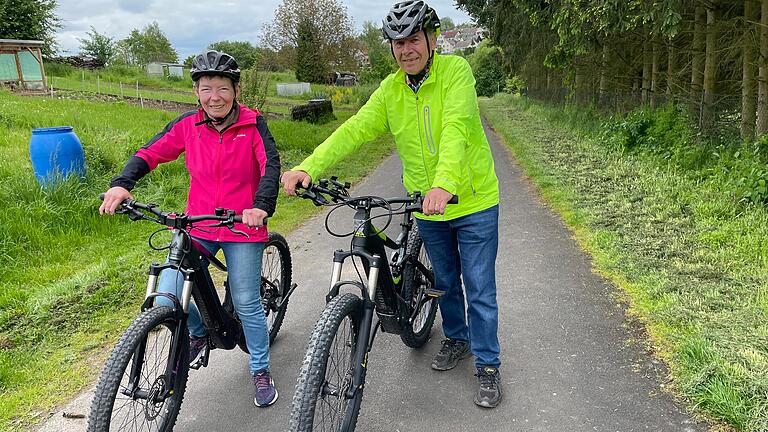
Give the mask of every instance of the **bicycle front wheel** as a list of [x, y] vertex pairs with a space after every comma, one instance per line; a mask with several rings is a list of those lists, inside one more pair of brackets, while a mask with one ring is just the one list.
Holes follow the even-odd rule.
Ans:
[[[406, 250], [407, 259], [403, 271], [402, 298], [409, 302], [408, 307], [403, 309], [402, 323], [400, 336], [405, 345], [412, 348], [422, 347], [428, 340], [436, 315], [438, 305], [436, 299], [427, 295], [428, 290], [432, 288], [433, 274], [432, 266], [416, 226], [409, 234], [408, 243]], [[425, 266], [426, 271], [415, 264], [416, 260]]]
[[[154, 307], [145, 311], [135, 319], [120, 339], [103, 369], [96, 387], [87, 428], [87, 432], [124, 431], [137, 431], [141, 430], [167, 432], [173, 429], [185, 392], [189, 370], [188, 357], [188, 331], [185, 325], [178, 334], [181, 347], [180, 358], [170, 374], [167, 371], [178, 327], [183, 324], [175, 319], [173, 309], [166, 307]], [[131, 376], [137, 378], [132, 383]]]
[[362, 300], [354, 294], [346, 293], [336, 297], [328, 303], [311, 336], [296, 387], [290, 421], [290, 431], [295, 432], [325, 431], [342, 432], [354, 431], [362, 398], [362, 388], [357, 389], [353, 398], [347, 398], [347, 391], [351, 388], [354, 369], [354, 353], [358, 338], [362, 311]]
[[261, 296], [269, 331], [269, 338], [270, 344], [274, 341], [279, 331], [285, 316], [288, 300], [286, 296], [291, 286], [292, 265], [289, 247], [284, 237], [278, 233], [270, 232], [268, 241], [265, 246], [262, 258], [261, 289]]

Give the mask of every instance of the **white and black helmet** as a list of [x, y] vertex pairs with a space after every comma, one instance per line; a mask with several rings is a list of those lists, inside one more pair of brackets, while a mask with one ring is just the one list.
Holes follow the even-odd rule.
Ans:
[[198, 55], [194, 58], [192, 67], [190, 71], [191, 80], [196, 81], [203, 76], [226, 76], [233, 80], [236, 85], [240, 79], [240, 70], [234, 58], [228, 54], [213, 50], [208, 50]]
[[385, 37], [390, 40], [400, 40], [411, 36], [419, 31], [432, 32], [439, 30], [440, 26], [440, 22], [435, 10], [430, 7], [422, 0], [409, 0], [397, 3], [392, 7], [384, 20], [382, 29]]

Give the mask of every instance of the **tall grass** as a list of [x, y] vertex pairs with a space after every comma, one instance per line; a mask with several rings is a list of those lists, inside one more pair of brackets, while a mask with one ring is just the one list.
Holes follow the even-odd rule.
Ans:
[[756, 204], [732, 192], [730, 178], [719, 173], [730, 163], [722, 154], [734, 154], [739, 149], [696, 142], [696, 137], [686, 133], [685, 119], [680, 117], [668, 107], [654, 114], [636, 113], [626, 118], [606, 120], [588, 113], [549, 108], [537, 103], [500, 95], [480, 102], [488, 119], [503, 136], [545, 196], [573, 228], [581, 245], [593, 255], [595, 268], [626, 291], [631, 313], [644, 320], [658, 354], [669, 365], [674, 389], [696, 410], [745, 432], [768, 431], [768, 245], [768, 213], [762, 203]]
[[[109, 103], [16, 96], [0, 91], [0, 174], [0, 281], [0, 430], [18, 430], [33, 422], [43, 412], [94, 380], [106, 352], [136, 312], [143, 289], [148, 262], [163, 260], [162, 254], [148, 250], [145, 239], [156, 227], [148, 223], [131, 223], [124, 217], [99, 217], [97, 195], [108, 187], [109, 179], [118, 172], [127, 158], [178, 114], [141, 108], [121, 102]], [[71, 125], [83, 144], [87, 163], [87, 174], [84, 180], [69, 179], [52, 188], [40, 189], [33, 174], [27, 148], [32, 128]], [[168, 209], [183, 210], [188, 182], [183, 162], [164, 164], [142, 180], [134, 193], [139, 200], [157, 203]], [[270, 121], [270, 127], [277, 141], [285, 166], [289, 167], [301, 160], [350, 113], [338, 115], [340, 120], [321, 126], [283, 121]], [[354, 159], [341, 164], [334, 171], [354, 182], [393, 150], [389, 139], [370, 144]], [[286, 232], [316, 210], [304, 200], [281, 198], [270, 228]]]

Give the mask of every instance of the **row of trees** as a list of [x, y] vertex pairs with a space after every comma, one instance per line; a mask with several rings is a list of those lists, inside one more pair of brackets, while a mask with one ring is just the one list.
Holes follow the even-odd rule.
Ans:
[[56, 30], [61, 27], [60, 21], [54, 12], [57, 5], [56, 0], [0, 0], [0, 38], [8, 39], [39, 40], [45, 42], [42, 50], [44, 55], [51, 55], [56, 51], [55, 34]]
[[524, 78], [530, 94], [557, 93], [566, 87], [577, 101], [607, 104], [615, 94], [631, 95], [639, 102], [653, 106], [669, 98], [686, 101], [696, 114], [702, 129], [711, 130], [720, 120], [739, 119], [741, 136], [746, 140], [768, 133], [768, 0], [457, 0], [458, 4], [490, 31], [490, 37], [500, 48], [508, 73]]
[[[364, 80], [374, 81], [382, 78], [394, 70], [395, 65], [379, 27], [366, 21], [362, 35], [354, 35], [352, 22], [345, 7], [337, 0], [285, 0], [278, 7], [273, 21], [264, 26], [262, 33], [262, 46], [256, 47], [246, 41], [221, 41], [211, 44], [209, 48], [227, 52], [237, 59], [242, 69], [257, 67], [263, 70], [276, 70], [295, 69], [298, 80], [318, 83], [326, 81], [332, 71], [359, 71], [363, 59], [367, 58], [368, 62], [361, 72]], [[153, 22], [142, 30], [134, 29], [127, 38], [118, 41], [93, 29], [81, 41], [81, 53], [97, 58], [107, 64], [119, 63], [133, 65], [140, 65], [153, 61], [178, 62], [177, 54], [157, 23]], [[194, 55], [184, 59], [184, 64], [191, 65]]]
[[[235, 56], [243, 69], [257, 67], [263, 70], [277, 70], [294, 69], [299, 80], [313, 82], [324, 82], [332, 71], [359, 71], [364, 81], [378, 81], [395, 70], [396, 66], [378, 25], [366, 21], [361, 35], [354, 35], [352, 21], [340, 0], [283, 0], [276, 12], [273, 21], [263, 27], [261, 45], [257, 47], [246, 41], [221, 41], [211, 44], [210, 48], [227, 52]], [[101, 33], [92, 27], [85, 37], [79, 39], [81, 54], [93, 57], [105, 64], [144, 65], [151, 62], [179, 62], [178, 54], [157, 23], [153, 22], [141, 29], [134, 29], [123, 40]], [[45, 56], [51, 56], [56, 52], [55, 32], [60, 26], [60, 20], [55, 16], [56, 0], [0, 0], [0, 38], [37, 39], [46, 41]], [[455, 27], [450, 19], [443, 19], [443, 29]], [[190, 65], [194, 56], [189, 56], [183, 63]]]
[[104, 34], [100, 34], [95, 28], [91, 27], [91, 31], [87, 33], [87, 37], [79, 39], [81, 54], [92, 56], [105, 64], [144, 65], [151, 62], [178, 62], [178, 54], [160, 28], [158, 22], [152, 22], [141, 30], [133, 29], [126, 39], [117, 40]]

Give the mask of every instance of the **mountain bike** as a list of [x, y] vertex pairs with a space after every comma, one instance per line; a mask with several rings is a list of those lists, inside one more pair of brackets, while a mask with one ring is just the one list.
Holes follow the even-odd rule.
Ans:
[[[235, 229], [234, 224], [242, 219], [231, 210], [216, 209], [216, 214], [193, 216], [162, 211], [155, 204], [147, 204], [128, 199], [123, 202], [117, 212], [125, 214], [133, 221], [148, 220], [164, 226], [149, 237], [150, 247], [157, 250], [168, 249], [168, 262], [150, 264], [145, 298], [140, 313], [120, 338], [102, 371], [96, 387], [87, 427], [88, 432], [132, 430], [171, 431], [175, 424], [185, 393], [189, 370], [207, 366], [211, 349], [218, 348], [229, 350], [239, 346], [243, 351], [248, 352], [241, 324], [233, 305], [226, 280], [224, 300], [222, 304], [210, 274], [205, 267], [205, 261], [226, 273], [226, 266], [189, 235], [191, 230], [209, 227], [225, 227], [235, 233], [247, 236], [244, 232]], [[262, 258], [261, 297], [268, 321], [270, 342], [274, 340], [283, 322], [289, 298], [296, 286], [291, 283], [291, 256], [285, 239], [277, 233], [270, 233]], [[194, 365], [189, 364], [188, 310], [191, 298], [195, 302], [207, 331], [207, 343], [201, 358]], [[176, 269], [185, 277], [181, 297], [156, 291], [161, 270]], [[156, 234], [170, 231], [171, 243], [158, 248], [152, 241]], [[174, 303], [173, 307], [153, 306], [155, 297], [166, 297]]]
[[[332, 235], [340, 237], [351, 236], [350, 250], [336, 250], [326, 306], [312, 332], [293, 398], [290, 428], [291, 432], [325, 431], [354, 431], [362, 401], [369, 356], [378, 328], [386, 333], [397, 334], [406, 346], [416, 348], [426, 344], [435, 319], [438, 297], [444, 293], [434, 288], [434, 275], [413, 217], [413, 212], [421, 212], [423, 196], [417, 191], [407, 197], [385, 198], [373, 196], [349, 197], [350, 184], [332, 178], [322, 180], [306, 189], [299, 188], [301, 197], [312, 200], [316, 205], [329, 205], [335, 207], [326, 218], [326, 230]], [[334, 211], [346, 207], [354, 210], [352, 231], [341, 234], [330, 229], [329, 218]], [[398, 236], [394, 241], [384, 233], [395, 215], [403, 215]], [[341, 280], [343, 265], [350, 257], [359, 280]], [[374, 227], [372, 220], [386, 217], [386, 225], [381, 229]], [[362, 262], [365, 278], [360, 271], [355, 258]], [[383, 214], [371, 216], [374, 209], [383, 209]], [[388, 263], [386, 249], [395, 251]], [[450, 203], [458, 203], [455, 196]]]

